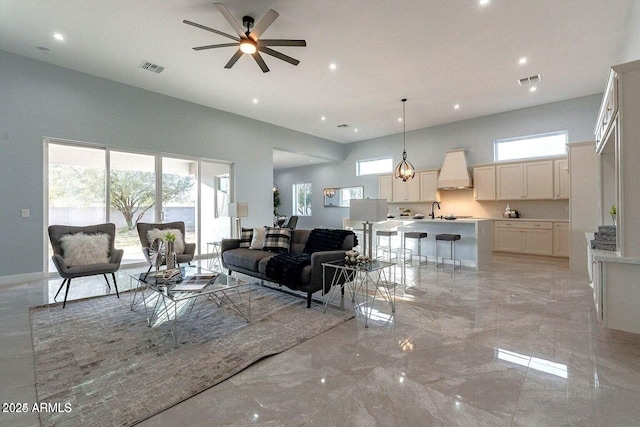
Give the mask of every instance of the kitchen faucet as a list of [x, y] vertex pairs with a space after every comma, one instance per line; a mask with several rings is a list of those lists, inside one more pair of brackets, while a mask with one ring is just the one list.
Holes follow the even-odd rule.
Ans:
[[441, 207], [439, 203], [440, 202], [434, 201], [432, 204], [431, 209], [431, 213], [428, 215], [433, 219], [435, 219], [434, 206], [434, 205], [438, 205], [437, 206], [440, 211]]

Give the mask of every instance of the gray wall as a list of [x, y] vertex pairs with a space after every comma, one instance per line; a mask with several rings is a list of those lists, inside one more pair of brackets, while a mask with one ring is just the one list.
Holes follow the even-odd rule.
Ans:
[[[568, 130], [570, 143], [593, 140], [593, 130], [602, 95], [597, 94], [585, 97], [492, 115], [408, 132], [406, 138], [408, 158], [418, 170], [439, 169], [442, 164], [445, 152], [450, 149], [463, 148], [467, 150], [467, 160], [470, 166], [493, 162], [493, 141], [497, 139], [535, 134], [553, 131]], [[281, 170], [274, 172], [274, 179], [280, 190], [282, 204], [278, 212], [290, 214], [292, 203], [291, 185], [296, 182], [311, 182], [313, 190], [312, 217], [302, 218], [299, 223], [304, 227], [342, 227], [342, 218], [348, 217], [349, 208], [323, 208], [322, 203], [322, 188], [328, 187], [365, 186], [365, 197], [378, 198], [378, 185], [377, 176], [355, 177], [355, 164], [357, 160], [392, 155], [396, 164], [401, 160], [402, 148], [402, 134], [348, 144], [345, 160], [341, 162]]]
[[[344, 147], [340, 144], [272, 125], [213, 109], [0, 51], [0, 187], [0, 242], [0, 278], [43, 271], [45, 246], [43, 188], [43, 137], [89, 142], [156, 153], [178, 154], [234, 162], [236, 200], [249, 203], [250, 217], [243, 220], [246, 225], [262, 225], [272, 222], [272, 154], [274, 146], [335, 159], [343, 159]], [[30, 209], [30, 218], [21, 218], [22, 208]]]

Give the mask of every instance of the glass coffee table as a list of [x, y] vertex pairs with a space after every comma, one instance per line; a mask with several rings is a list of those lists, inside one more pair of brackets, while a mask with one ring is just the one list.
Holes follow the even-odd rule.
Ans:
[[[234, 311], [249, 323], [251, 319], [251, 283], [223, 273], [214, 272], [197, 266], [185, 266], [179, 268], [180, 274], [170, 278], [167, 270], [130, 275], [131, 284], [130, 305], [132, 311], [140, 305], [144, 306], [148, 326], [151, 327], [166, 322], [170, 325], [175, 347], [179, 346], [183, 337], [189, 330], [194, 319], [193, 312], [197, 301], [204, 299], [214, 302], [218, 307], [226, 302]], [[199, 304], [198, 314], [206, 304]]]

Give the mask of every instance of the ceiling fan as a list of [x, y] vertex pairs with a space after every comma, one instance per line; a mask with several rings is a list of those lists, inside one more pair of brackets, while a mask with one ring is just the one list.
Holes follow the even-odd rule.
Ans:
[[234, 43], [228, 43], [209, 45], [195, 47], [192, 49], [197, 51], [217, 48], [238, 46], [238, 50], [236, 52], [227, 63], [224, 68], [231, 69], [243, 54], [251, 55], [255, 60], [264, 73], [268, 72], [269, 69], [259, 52], [261, 52], [297, 66], [300, 61], [270, 48], [270, 46], [285, 46], [306, 47], [306, 40], [272, 39], [260, 39], [260, 37], [276, 19], [279, 15], [275, 10], [269, 9], [263, 18], [254, 26], [254, 18], [250, 16], [243, 16], [242, 20], [246, 30], [240, 25], [230, 13], [226, 6], [220, 3], [215, 3], [215, 5], [239, 36], [236, 36], [187, 20], [183, 20], [183, 23], [226, 37], [235, 41]]

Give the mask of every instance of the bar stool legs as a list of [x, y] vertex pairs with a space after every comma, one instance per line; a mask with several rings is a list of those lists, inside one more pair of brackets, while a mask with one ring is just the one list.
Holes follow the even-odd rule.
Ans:
[[[392, 258], [392, 241], [391, 243], [392, 236], [397, 236], [397, 231], [382, 230], [378, 230], [376, 233], [376, 240], [377, 238], [376, 247], [376, 258], [379, 249], [382, 249], [383, 253], [383, 260], [385, 257], [385, 253], [389, 252], [388, 259], [390, 262]], [[380, 237], [387, 237], [387, 246], [380, 246]], [[397, 252], [396, 255], [397, 257]]]
[[[437, 234], [436, 237], [436, 268], [442, 266], [444, 269], [445, 260], [451, 260], [452, 262], [453, 271], [461, 269], [461, 259], [457, 259], [455, 256], [455, 241], [460, 240], [461, 236], [458, 234]], [[438, 264], [438, 242], [441, 241], [450, 242], [450, 252], [449, 257], [442, 257], [440, 262]]]
[[[416, 239], [417, 249], [417, 255], [416, 255], [419, 259], [419, 266], [427, 265], [428, 259], [426, 255], [421, 255], [421, 247], [422, 239], [427, 238], [428, 234], [425, 232], [403, 232], [403, 246], [406, 250], [407, 239]], [[412, 264], [414, 254], [411, 254], [409, 263]]]

